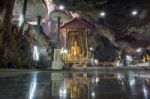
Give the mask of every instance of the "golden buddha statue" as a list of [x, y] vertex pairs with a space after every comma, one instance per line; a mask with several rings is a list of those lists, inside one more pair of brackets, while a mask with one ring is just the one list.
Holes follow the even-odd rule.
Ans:
[[71, 48], [71, 54], [76, 57], [79, 58], [81, 54], [81, 49], [76, 40], [75, 42], [74, 40], [73, 45]]
[[67, 54], [67, 61], [72, 61], [72, 55], [70, 50]]

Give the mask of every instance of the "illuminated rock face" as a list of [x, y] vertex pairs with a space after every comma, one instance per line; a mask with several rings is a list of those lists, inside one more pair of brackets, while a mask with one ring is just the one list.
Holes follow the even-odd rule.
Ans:
[[[28, 65], [29, 67], [30, 61], [33, 61], [32, 57], [32, 53], [31, 42], [27, 40], [26, 35], [20, 35], [22, 34], [18, 31], [18, 27], [16, 25], [12, 24], [11, 23], [12, 13], [14, 19], [16, 18], [18, 19], [22, 12], [23, 2], [25, 0], [2, 0], [0, 5], [0, 56], [1, 58], [0, 63], [0, 67], [3, 63], [5, 67], [6, 66], [8, 62], [13, 63], [17, 65], [20, 64], [21, 66], [22, 64], [21, 69], [23, 65]], [[42, 0], [28, 0], [28, 4], [26, 16], [26, 21], [35, 21], [37, 20], [37, 16], [42, 16], [43, 18], [46, 17], [47, 13], [47, 10]], [[43, 52], [46, 52], [46, 58], [48, 58], [48, 62], [50, 62], [51, 58], [49, 56], [51, 55], [47, 54], [52, 52], [52, 50], [51, 45], [45, 41], [43, 41], [47, 39], [44, 39], [40, 40], [40, 38], [37, 40], [41, 41], [39, 44], [46, 46], [46, 51], [42, 49]], [[41, 35], [37, 35], [40, 37], [41, 37]], [[25, 64], [25, 61], [29, 61], [27, 62]], [[45, 58], [44, 62], [46, 60]], [[46, 44], [48, 45], [43, 45]], [[14, 10], [13, 8], [14, 6]], [[15, 30], [15, 34], [14, 32]], [[42, 59], [44, 59], [43, 57]], [[29, 35], [30, 37], [30, 34]]]
[[[47, 14], [47, 9], [44, 4], [42, 0], [28, 0], [27, 9], [26, 16], [26, 20], [29, 21], [36, 21], [37, 20], [37, 16], [42, 16], [40, 17], [45, 18]], [[22, 14], [23, 5], [23, 1], [25, 0], [16, 0], [15, 3], [13, 11], [13, 15], [16, 19], [17, 18]]]

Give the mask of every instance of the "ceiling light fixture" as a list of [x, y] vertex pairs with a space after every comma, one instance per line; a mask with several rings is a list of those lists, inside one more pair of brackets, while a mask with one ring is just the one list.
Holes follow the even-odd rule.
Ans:
[[137, 10], [133, 10], [132, 12], [132, 16], [136, 16], [138, 13], [138, 11]]
[[64, 5], [60, 5], [59, 8], [59, 10], [64, 10], [65, 9]]
[[99, 16], [103, 18], [104, 17], [106, 16], [106, 13], [102, 11], [103, 12], [100, 12]]

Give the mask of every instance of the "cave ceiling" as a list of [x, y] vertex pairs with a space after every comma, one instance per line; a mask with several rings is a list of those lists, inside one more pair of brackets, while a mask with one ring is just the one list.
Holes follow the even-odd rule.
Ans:
[[[78, 13], [80, 16], [88, 20], [93, 24], [95, 25], [95, 28], [94, 35], [99, 34], [107, 38], [108, 39], [117, 47], [128, 50], [134, 50], [137, 48], [142, 47], [150, 50], [150, 4], [150, 0], [28, 0], [28, 5], [26, 17], [26, 20], [30, 20], [35, 21], [37, 16], [42, 16], [42, 18], [45, 18], [50, 12], [54, 10], [56, 6], [62, 4], [65, 6], [65, 10], [68, 12]], [[23, 1], [24, 0], [16, 0], [15, 6], [14, 9], [13, 14], [15, 17], [20, 15], [22, 7]], [[106, 12], [106, 16], [103, 18], [100, 17], [99, 14], [102, 10]], [[135, 8], [138, 12], [139, 13], [135, 16], [131, 16], [131, 11], [135, 10]]]
[[[47, 14], [47, 9], [45, 5], [42, 0], [28, 0], [27, 8], [26, 13], [26, 20], [29, 21], [33, 21], [37, 20], [37, 16], [40, 16], [44, 18]], [[20, 14], [21, 15], [23, 7], [23, 4], [24, 0], [16, 0], [15, 3], [13, 11], [13, 14], [14, 18], [19, 18]]]

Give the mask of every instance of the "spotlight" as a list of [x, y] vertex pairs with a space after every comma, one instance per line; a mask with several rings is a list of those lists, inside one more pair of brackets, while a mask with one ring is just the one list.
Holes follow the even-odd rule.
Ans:
[[59, 8], [59, 10], [64, 10], [65, 6], [64, 8], [64, 5], [60, 5]]
[[103, 12], [100, 12], [99, 16], [103, 18], [104, 17], [106, 16], [106, 13], [102, 11]]
[[133, 16], [135, 16], [139, 13], [138, 12], [137, 10], [133, 10], [132, 13]]
[[93, 51], [95, 49], [92, 47], [90, 47], [90, 51]]

